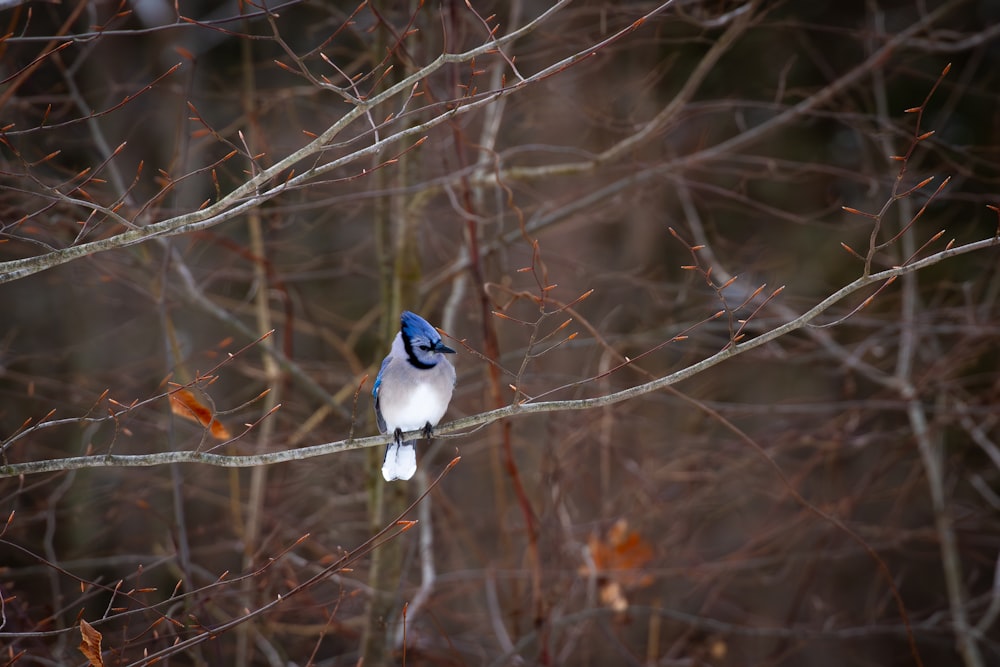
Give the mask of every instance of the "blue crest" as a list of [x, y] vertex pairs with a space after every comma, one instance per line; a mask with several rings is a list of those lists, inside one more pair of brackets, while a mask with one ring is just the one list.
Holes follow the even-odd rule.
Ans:
[[432, 344], [440, 342], [440, 336], [436, 330], [425, 320], [421, 317], [410, 311], [403, 311], [400, 318], [401, 324], [401, 331], [403, 336], [412, 340], [421, 338]]

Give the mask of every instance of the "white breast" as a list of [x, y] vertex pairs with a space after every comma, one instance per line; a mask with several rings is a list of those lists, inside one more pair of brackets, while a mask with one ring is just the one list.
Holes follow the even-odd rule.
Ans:
[[434, 426], [439, 422], [447, 408], [450, 397], [450, 390], [446, 395], [441, 391], [436, 389], [427, 383], [419, 383], [398, 395], [394, 395], [391, 400], [382, 401], [380, 406], [383, 417], [390, 432], [398, 428], [407, 431], [422, 429], [427, 422]]

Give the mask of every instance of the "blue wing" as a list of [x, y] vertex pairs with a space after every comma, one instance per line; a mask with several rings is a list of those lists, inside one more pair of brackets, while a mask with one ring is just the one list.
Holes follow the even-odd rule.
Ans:
[[374, 400], [374, 406], [378, 428], [381, 433], [385, 433], [387, 429], [385, 421], [382, 416], [379, 403], [379, 391], [384, 373], [391, 358], [387, 356], [382, 363], [374, 384], [372, 392]]
[[383, 361], [380, 367], [380, 369], [375, 380], [372, 392], [373, 397], [377, 399], [379, 390], [383, 377], [384, 372], [388, 365], [390, 360], [390, 356], [387, 356]]

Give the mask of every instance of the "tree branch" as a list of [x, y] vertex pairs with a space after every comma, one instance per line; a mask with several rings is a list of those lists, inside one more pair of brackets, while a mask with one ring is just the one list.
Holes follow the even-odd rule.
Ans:
[[[511, 417], [549, 412], [592, 409], [615, 404], [654, 392], [692, 377], [731, 358], [748, 352], [810, 324], [838, 302], [866, 287], [931, 266], [949, 258], [1000, 245], [1000, 239], [993, 237], [943, 250], [910, 264], [861, 277], [838, 290], [798, 317], [759, 336], [737, 345], [728, 347], [696, 363], [663, 377], [616, 392], [590, 398], [514, 404], [455, 420], [434, 429], [437, 436], [457, 434]], [[379, 435], [363, 438], [349, 439], [289, 450], [253, 455], [224, 455], [193, 451], [169, 452], [139, 455], [94, 455], [0, 465], [0, 477], [98, 467], [147, 467], [175, 463], [195, 463], [223, 467], [249, 467], [301, 460], [343, 451], [387, 445], [392, 435]], [[413, 431], [405, 436], [421, 437], [421, 431]]]

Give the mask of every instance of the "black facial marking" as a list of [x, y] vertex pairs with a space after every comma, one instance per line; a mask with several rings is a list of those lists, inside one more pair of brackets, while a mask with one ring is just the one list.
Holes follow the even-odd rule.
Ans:
[[[409, 363], [418, 369], [425, 370], [433, 368], [437, 363], [428, 364], [418, 359], [414, 352], [411, 340], [408, 336], [403, 335], [402, 338]], [[431, 349], [422, 344], [421, 349], [427, 350]]]

